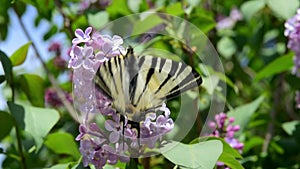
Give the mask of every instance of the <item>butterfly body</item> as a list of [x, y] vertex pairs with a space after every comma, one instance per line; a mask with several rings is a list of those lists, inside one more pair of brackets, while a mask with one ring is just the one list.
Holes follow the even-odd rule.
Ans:
[[126, 117], [130, 121], [139, 122], [144, 119], [145, 115], [149, 112], [154, 112], [154, 110], [162, 105], [166, 100], [177, 96], [185, 91], [201, 84], [202, 80], [198, 73], [194, 72], [191, 67], [180, 62], [172, 61], [174, 60], [155, 57], [150, 55], [140, 56], [135, 56], [131, 47], [129, 47], [125, 56], [121, 55], [112, 58], [102, 64], [99, 68], [94, 79], [97, 88], [98, 88], [108, 97], [112, 100], [113, 106], [121, 115]]

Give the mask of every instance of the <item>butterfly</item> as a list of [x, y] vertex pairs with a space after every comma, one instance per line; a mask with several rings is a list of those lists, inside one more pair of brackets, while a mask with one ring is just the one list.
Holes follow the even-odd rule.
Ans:
[[94, 78], [95, 86], [102, 91], [102, 93], [112, 100], [112, 106], [121, 115], [120, 119], [123, 123], [123, 133], [124, 135], [125, 119], [127, 119], [127, 124], [131, 124], [131, 128], [136, 128], [138, 131], [138, 139], [140, 135], [140, 126], [139, 128], [140, 121], [144, 119], [145, 115], [149, 112], [153, 112], [156, 108], [161, 107], [166, 100], [173, 98], [190, 89], [199, 86], [202, 82], [200, 75], [189, 66], [181, 62], [177, 62], [172, 60], [149, 55], [139, 56], [135, 56], [132, 47], [129, 47], [125, 55], [121, 55], [111, 58], [103, 63], [98, 69]]

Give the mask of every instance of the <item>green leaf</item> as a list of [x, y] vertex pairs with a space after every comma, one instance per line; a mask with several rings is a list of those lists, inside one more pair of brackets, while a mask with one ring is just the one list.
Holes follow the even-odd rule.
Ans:
[[113, 0], [111, 4], [112, 5], [109, 5], [106, 9], [106, 10], [109, 14], [110, 17], [114, 19], [115, 19], [119, 16], [125, 16], [131, 14], [131, 12], [128, 7], [127, 4], [127, 2], [123, 0]]
[[21, 84], [20, 82], [21, 88], [25, 93], [28, 99], [32, 104], [33, 106], [44, 107], [44, 97], [45, 83], [43, 79], [39, 76], [34, 74], [22, 74], [20, 78]]
[[166, 8], [166, 13], [170, 14], [171, 15], [179, 16], [184, 14], [184, 11], [182, 7], [182, 3], [181, 2], [177, 2], [177, 3], [172, 4]]
[[59, 154], [65, 154], [70, 155], [76, 159], [80, 158], [80, 154], [78, 150], [78, 148], [74, 140], [75, 140], [73, 136], [72, 135], [68, 133], [64, 133], [60, 132], [61, 133], [56, 132], [58, 133], [53, 133], [48, 135], [46, 139], [44, 144], [50, 149], [56, 153]]
[[234, 117], [235, 119], [234, 125], [235, 124], [240, 126], [240, 131], [237, 133], [239, 133], [243, 132], [250, 119], [250, 118], [254, 112], [258, 109], [259, 105], [261, 104], [264, 99], [264, 96], [260, 96], [255, 100], [247, 104], [245, 104], [234, 109], [228, 112], [227, 115], [230, 117]]
[[74, 30], [78, 28], [85, 28], [88, 23], [87, 19], [85, 15], [81, 15], [77, 17], [76, 17], [72, 23], [72, 30]]
[[25, 124], [24, 120], [25, 116], [25, 111], [23, 106], [16, 104], [10, 101], [8, 101], [7, 104], [12, 115], [16, 121], [17, 124], [20, 129], [24, 130], [25, 128]]
[[208, 137], [200, 138], [200, 140], [205, 140], [203, 139], [212, 140], [218, 140], [222, 142], [223, 146], [223, 153], [227, 153], [234, 157], [235, 158], [239, 158], [241, 159], [242, 157], [238, 152], [237, 150], [233, 148], [222, 138], [210, 136]]
[[32, 43], [33, 42], [30, 42], [26, 43], [26, 44], [22, 46], [11, 55], [10, 59], [12, 63], [13, 66], [17, 66], [22, 64], [25, 61], [27, 54], [29, 48]]
[[[242, 157], [238, 152], [238, 151], [230, 146], [224, 139], [216, 137], [203, 137], [199, 139], [200, 141], [203, 140], [218, 140], [222, 142], [223, 146], [223, 151], [221, 155], [218, 160], [218, 161], [222, 162], [228, 166], [228, 167], [236, 169], [243, 169], [243, 167], [240, 163], [236, 158], [237, 158], [241, 159]], [[194, 141], [196, 141], [195, 139]]]
[[243, 3], [241, 7], [241, 11], [243, 14], [244, 17], [245, 15], [246, 20], [250, 20], [253, 16], [254, 15], [259, 11], [265, 7], [265, 1], [263, 0], [250, 0], [252, 1], [247, 1]]
[[12, 64], [10, 60], [6, 54], [0, 50], [0, 60], [2, 64], [3, 70], [4, 68], [5, 78], [8, 83], [8, 84], [12, 84], [13, 77], [12, 70]]
[[44, 139], [50, 131], [54, 125], [58, 122], [59, 118], [59, 113], [54, 109], [39, 108], [30, 106], [24, 106], [24, 109], [23, 107], [12, 102], [8, 102], [8, 104], [9, 108], [16, 120], [21, 129], [23, 129], [31, 135], [35, 141], [37, 147], [36, 151], [38, 151], [41, 147]]
[[289, 74], [285, 76], [285, 79], [293, 90], [300, 90], [300, 84], [299, 86], [300, 82], [300, 78], [299, 78], [295, 75]]
[[222, 153], [219, 159], [220, 162], [222, 162], [228, 167], [236, 169], [244, 169], [244, 168], [240, 163], [240, 162], [235, 159], [231, 154], [227, 153]]
[[90, 14], [89, 12], [88, 16], [88, 20], [89, 24], [95, 28], [95, 29], [99, 29], [107, 23], [108, 23], [109, 19], [109, 16], [107, 12], [105, 11], [101, 11], [95, 14]]
[[[163, 156], [165, 157], [172, 162], [177, 165], [190, 168], [195, 168], [202, 169], [213, 168], [222, 152], [223, 146], [222, 147], [222, 142], [218, 140], [209, 140], [211, 141], [207, 141], [189, 145], [178, 142], [173, 142], [166, 144], [166, 146], [162, 148]], [[182, 158], [184, 157], [189, 157], [187, 158]]]
[[234, 90], [237, 94], [239, 92], [238, 88], [224, 73], [215, 71], [211, 67], [205, 66], [205, 69], [203, 64], [199, 64], [199, 66], [203, 71], [208, 70], [209, 74], [209, 78], [205, 77], [201, 77], [203, 78], [203, 84], [200, 86], [204, 86], [202, 87], [206, 88], [207, 92], [211, 95], [213, 94], [215, 88], [217, 87], [219, 80], [221, 80], [234, 89]]
[[154, 14], [150, 14], [150, 15], [145, 18], [145, 19], [135, 22], [135, 25], [134, 26], [132, 35], [136, 35], [144, 33], [148, 31], [152, 28], [154, 28], [154, 27], [159, 25], [159, 24], [163, 23], [163, 21], [158, 15]]
[[5, 80], [5, 75], [0, 75], [0, 84], [2, 84]]
[[247, 143], [246, 141], [243, 149], [243, 153], [247, 154], [247, 152], [249, 152], [252, 148], [257, 147], [261, 147], [263, 145], [264, 141], [264, 139], [260, 137], [255, 136], [250, 138], [249, 139], [248, 141], [247, 139]]
[[292, 136], [295, 131], [296, 131], [297, 127], [298, 127], [300, 126], [300, 122], [298, 119], [297, 121], [295, 120], [296, 121], [286, 122], [282, 124], [282, 128], [283, 128], [285, 132], [291, 136]]
[[213, 95], [214, 92], [218, 84], [220, 79], [219, 78], [219, 77], [215, 75], [212, 75], [208, 77], [202, 77], [203, 81], [203, 84], [200, 85], [205, 88], [208, 94]]
[[49, 40], [52, 36], [58, 32], [58, 27], [56, 25], [52, 25], [52, 27], [44, 34], [43, 39], [44, 41]]
[[234, 42], [231, 38], [227, 37], [224, 37], [218, 41], [217, 45], [217, 49], [222, 56], [227, 59], [230, 59], [234, 53], [236, 53], [237, 48]]
[[37, 151], [40, 149], [42, 144], [43, 140], [58, 121], [59, 119], [59, 114], [56, 109], [41, 108], [29, 106], [24, 106], [25, 110], [25, 120], [24, 118], [25, 126], [25, 131], [29, 132], [33, 137], [36, 143], [37, 147]]
[[65, 163], [67, 164], [58, 164], [48, 168], [43, 168], [46, 169], [69, 169], [70, 163]]
[[135, 12], [139, 12], [140, 6], [142, 2], [142, 0], [128, 0], [127, 2], [128, 6], [131, 11], [137, 13]]
[[195, 13], [192, 13], [190, 19], [191, 23], [195, 24], [195, 26], [196, 26], [205, 34], [209, 32], [211, 30], [216, 26], [216, 23], [212, 15], [203, 10], [199, 10]]
[[280, 18], [287, 19], [291, 18], [296, 12], [296, 11], [299, 6], [299, 1], [297, 0], [289, 0], [287, 4], [287, 1], [285, 0], [267, 0], [267, 3], [268, 5], [275, 14], [276, 15]]
[[8, 113], [3, 111], [0, 111], [0, 140], [1, 140], [7, 136], [10, 132], [13, 126], [13, 120], [12, 116]]
[[293, 53], [289, 53], [276, 59], [267, 65], [260, 71], [257, 73], [254, 79], [255, 82], [260, 81], [261, 79], [269, 77], [276, 74], [280, 73], [284, 71], [286, 71], [292, 68], [293, 64], [293, 60], [292, 59], [294, 55]]
[[130, 160], [126, 165], [125, 169], [138, 169], [138, 162], [133, 158], [130, 159]]

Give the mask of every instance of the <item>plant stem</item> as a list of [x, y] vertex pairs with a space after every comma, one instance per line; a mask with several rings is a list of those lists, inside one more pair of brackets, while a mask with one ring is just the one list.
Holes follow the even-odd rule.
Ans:
[[280, 104], [282, 93], [283, 83], [284, 79], [284, 75], [282, 73], [278, 78], [278, 82], [276, 86], [276, 89], [273, 95], [273, 104], [274, 104], [272, 109], [270, 113], [271, 120], [269, 121], [267, 129], [267, 133], [265, 135], [264, 143], [262, 148], [262, 152], [267, 152], [268, 150], [268, 148], [274, 134], [275, 121], [276, 119], [278, 105]]
[[71, 26], [71, 21], [65, 14], [62, 8], [63, 8], [62, 5], [61, 0], [54, 0], [54, 2], [57, 8], [58, 12], [62, 15], [64, 24], [64, 28], [68, 31], [65, 32], [70, 36], [72, 36], [72, 31], [73, 33]]
[[32, 42], [32, 46], [34, 51], [37, 58], [41, 63], [50, 81], [58, 95], [59, 98], [62, 102], [64, 106], [70, 114], [74, 119], [78, 119], [77, 113], [76, 112], [71, 103], [68, 101], [64, 92], [59, 86], [59, 85], [53, 74], [50, 72], [42, 58], [33, 40], [25, 26], [21, 18], [16, 11], [18, 9], [14, 8], [16, 14], [18, 19], [18, 21], [26, 36], [28, 40]]
[[13, 123], [15, 123], [15, 127], [17, 140], [17, 145], [19, 150], [21, 161], [21, 163], [22, 169], [27, 169], [26, 161], [23, 151], [21, 140], [20, 131], [18, 126], [16, 122]]

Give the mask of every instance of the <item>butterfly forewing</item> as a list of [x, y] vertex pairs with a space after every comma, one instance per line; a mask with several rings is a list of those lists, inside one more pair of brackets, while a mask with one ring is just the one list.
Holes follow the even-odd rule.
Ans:
[[151, 63], [150, 69], [155, 70], [151, 74], [151, 78], [148, 78], [149, 82], [148, 82], [146, 87], [150, 92], [156, 100], [160, 100], [165, 101], [166, 99], [170, 99], [179, 95], [183, 92], [192, 88], [199, 86], [202, 82], [202, 80], [198, 73], [197, 73], [189, 66], [183, 63], [174, 61], [169, 59], [159, 58], [154, 57], [149, 55], [145, 56], [140, 57], [147, 61], [141, 67], [141, 71], [147, 73], [140, 73], [148, 77], [148, 69], [143, 70], [144, 66], [148, 68]]
[[94, 79], [96, 87], [98, 88], [107, 96], [113, 101], [115, 110], [116, 109], [120, 112], [125, 112], [126, 101], [125, 99], [129, 96], [123, 91], [129, 90], [125, 87], [127, 87], [126, 82], [126, 74], [124, 74], [124, 70], [125, 66], [124, 62], [124, 58], [121, 54], [120, 56], [114, 57], [109, 60], [104, 62], [99, 68]]

